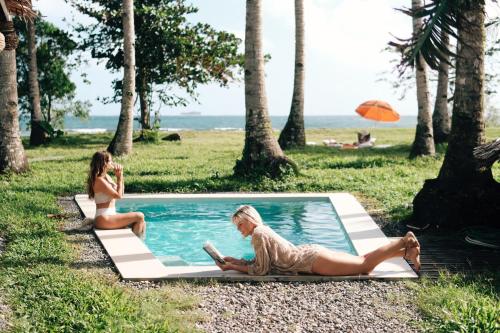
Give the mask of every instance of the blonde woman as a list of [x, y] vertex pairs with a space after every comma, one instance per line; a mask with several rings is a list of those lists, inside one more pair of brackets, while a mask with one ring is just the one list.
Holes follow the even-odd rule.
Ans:
[[225, 257], [226, 264], [215, 263], [223, 270], [234, 270], [253, 275], [265, 275], [269, 273], [288, 274], [307, 273], [321, 275], [336, 276], [366, 274], [370, 273], [377, 265], [386, 260], [395, 257], [403, 257], [412, 261], [417, 271], [420, 267], [420, 246], [414, 234], [410, 231], [401, 239], [390, 243], [362, 256], [358, 256], [330, 250], [318, 245], [307, 245], [295, 246], [277, 234], [270, 228], [264, 225], [258, 212], [251, 206], [246, 205], [238, 208], [232, 217], [232, 221], [244, 237], [251, 236], [255, 257], [252, 261], [230, 257]]
[[[99, 151], [94, 154], [91, 161], [87, 182], [87, 192], [90, 198], [94, 198], [96, 205], [96, 213], [94, 222], [94, 226], [99, 229], [118, 229], [130, 226], [135, 234], [143, 239], [146, 225], [145, 226], [144, 214], [140, 212], [133, 212], [118, 214], [115, 208], [115, 200], [123, 198], [124, 192], [124, 184], [123, 167], [119, 164], [113, 163], [111, 154], [106, 151]], [[116, 177], [116, 184], [113, 180], [107, 173], [112, 170]]]

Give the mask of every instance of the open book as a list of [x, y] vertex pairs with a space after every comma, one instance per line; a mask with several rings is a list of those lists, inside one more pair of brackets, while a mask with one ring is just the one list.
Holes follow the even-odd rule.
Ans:
[[203, 248], [208, 254], [214, 260], [222, 264], [224, 264], [226, 263], [221, 253], [208, 241], [204, 244]]

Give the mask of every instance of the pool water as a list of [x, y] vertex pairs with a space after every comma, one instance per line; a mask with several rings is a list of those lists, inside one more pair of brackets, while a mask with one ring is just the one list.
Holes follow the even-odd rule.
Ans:
[[205, 241], [210, 241], [223, 255], [241, 258], [250, 259], [255, 256], [250, 242], [251, 237], [244, 239], [230, 220], [233, 213], [240, 205], [247, 204], [254, 206], [262, 216], [264, 222], [280, 235], [295, 245], [308, 244], [318, 244], [333, 250], [356, 254], [350, 240], [347, 235], [333, 206], [328, 198], [277, 198], [225, 199], [196, 198], [198, 199], [131, 199], [120, 200], [117, 204], [117, 212], [139, 211], [144, 213], [147, 224], [146, 244], [153, 254], [168, 266], [203, 265], [214, 265], [213, 261], [202, 248]]

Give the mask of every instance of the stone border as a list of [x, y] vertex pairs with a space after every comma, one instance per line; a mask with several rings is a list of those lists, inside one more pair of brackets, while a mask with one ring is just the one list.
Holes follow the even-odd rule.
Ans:
[[[346, 276], [334, 277], [328, 276], [306, 275], [289, 276], [281, 275], [251, 276], [233, 271], [222, 272], [217, 266], [177, 266], [167, 267], [156, 258], [141, 240], [134, 235], [130, 229], [119, 229], [115, 230], [94, 230], [95, 234], [110, 257], [124, 280], [159, 280], [182, 279], [210, 279], [230, 281], [328, 281], [332, 280], [417, 278], [418, 277], [405, 260], [401, 258], [394, 258], [386, 261], [377, 266], [373, 272], [368, 275]], [[296, 199], [305, 198], [329, 198], [333, 205], [354, 247], [358, 254], [365, 254], [389, 242], [387, 238], [353, 195], [346, 193], [282, 193], [276, 194], [232, 193], [219, 193], [215, 194], [127, 194], [122, 200], [140, 199], [161, 200], [167, 199], [172, 200], [257, 198], [279, 199], [284, 198]], [[89, 200], [87, 195], [81, 194], [74, 197], [85, 218], [92, 218], [95, 214], [95, 205], [93, 200]]]

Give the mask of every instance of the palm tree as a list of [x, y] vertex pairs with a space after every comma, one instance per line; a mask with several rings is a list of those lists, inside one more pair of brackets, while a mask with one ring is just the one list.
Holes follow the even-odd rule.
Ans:
[[122, 13], [122, 17], [124, 36], [124, 77], [123, 81], [121, 109], [117, 130], [107, 150], [114, 155], [126, 155], [132, 152], [133, 120], [133, 114], [135, 87], [135, 49], [134, 42], [135, 38], [134, 33], [134, 17], [133, 0], [123, 0]]
[[31, 19], [37, 15], [31, 9], [31, 5], [30, 1], [24, 0], [0, 0], [0, 31], [5, 37], [6, 48], [0, 53], [0, 172], [23, 172], [28, 169], [28, 164], [20, 136], [17, 107], [18, 103], [16, 57], [17, 37], [10, 14], [21, 16], [27, 19]]
[[491, 168], [478, 163], [473, 155], [474, 149], [485, 143], [484, 130], [484, 62], [485, 40], [485, 4], [483, 0], [463, 0], [459, 1], [443, 0], [434, 0], [425, 6], [425, 11], [412, 12], [413, 15], [430, 17], [421, 33], [407, 45], [410, 51], [406, 53], [404, 60], [408, 64], [417, 54], [421, 54], [430, 66], [437, 69], [440, 60], [444, 60], [443, 53], [453, 54], [444, 47], [440, 32], [444, 31], [457, 39], [455, 93], [454, 97], [450, 138], [444, 161], [437, 178], [428, 180], [413, 201], [413, 224], [422, 226], [426, 224], [457, 227], [472, 224], [497, 224], [500, 213], [498, 202], [500, 195], [500, 185], [493, 178]]
[[43, 118], [41, 109], [40, 98], [40, 93], [38, 79], [37, 53], [36, 40], [36, 33], [34, 21], [30, 20], [27, 23], [27, 36], [29, 59], [29, 71], [28, 73], [29, 89], [31, 104], [31, 122], [30, 145], [33, 146], [37, 146], [45, 143], [48, 137], [47, 136], [41, 125], [42, 118]]
[[[444, 59], [440, 61], [438, 72], [438, 81], [435, 104], [432, 119], [434, 139], [434, 143], [437, 144], [447, 142], [451, 128], [451, 123], [448, 111], [448, 86], [449, 80], [448, 76], [449, 72], [449, 55], [443, 54]], [[449, 48], [449, 39], [448, 34], [443, 30], [441, 37], [444, 45]]]
[[246, 0], [245, 57], [245, 105], [246, 111], [245, 142], [242, 159], [237, 161], [234, 170], [236, 176], [247, 176], [255, 174], [266, 174], [272, 177], [279, 177], [290, 165], [296, 170], [295, 166], [283, 153], [273, 133], [268, 113], [267, 101], [264, 78], [264, 59], [262, 49], [261, 0]]
[[[420, 55], [416, 57], [416, 83], [418, 111], [418, 117], [415, 138], [410, 153], [410, 157], [413, 158], [418, 156], [433, 155], [435, 154], [435, 149], [433, 137], [432, 119], [431, 115], [430, 98], [427, 76], [427, 66], [423, 58]], [[417, 17], [413, 17], [413, 31], [414, 35], [419, 34], [423, 26], [422, 18]], [[412, 10], [417, 10], [423, 6], [423, 0], [412, 0]]]
[[286, 124], [279, 137], [278, 141], [282, 149], [286, 149], [294, 147], [304, 147], [306, 139], [305, 137], [304, 114], [304, 67], [305, 63], [304, 54], [304, 0], [295, 0], [295, 69], [293, 93], [290, 113]]

